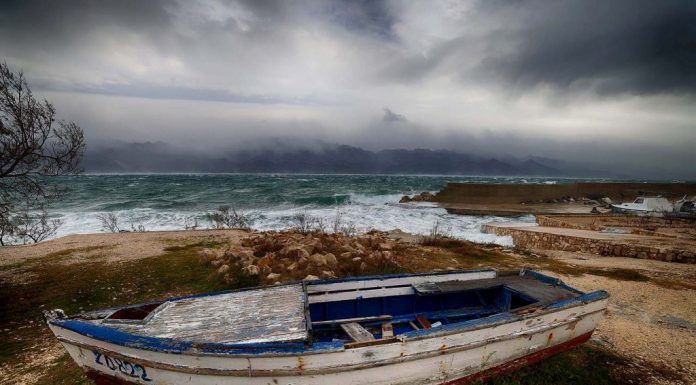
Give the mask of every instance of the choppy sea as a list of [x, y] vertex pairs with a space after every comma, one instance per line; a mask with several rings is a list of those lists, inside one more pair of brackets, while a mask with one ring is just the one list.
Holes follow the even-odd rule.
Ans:
[[252, 228], [260, 230], [279, 230], [295, 226], [297, 213], [305, 213], [311, 217], [323, 219], [325, 223], [332, 223], [338, 212], [344, 225], [352, 225], [359, 231], [399, 229], [413, 234], [427, 234], [436, 223], [453, 237], [484, 243], [492, 242], [507, 245], [511, 244], [510, 238], [481, 233], [480, 226], [488, 221], [533, 221], [532, 215], [516, 218], [484, 217], [452, 215], [430, 203], [398, 204], [400, 196], [426, 191], [437, 192], [449, 182], [525, 183], [565, 183], [571, 180], [531, 178], [427, 176], [332, 175], [305, 175], [167, 174], [145, 175], [84, 175], [58, 178], [58, 183], [71, 189], [68, 194], [49, 208], [50, 215], [62, 221], [56, 235], [103, 232], [98, 214], [115, 213], [122, 228], [141, 225], [148, 230], [177, 230], [196, 219], [203, 229], [209, 225], [205, 214], [222, 205], [234, 207], [249, 217]]

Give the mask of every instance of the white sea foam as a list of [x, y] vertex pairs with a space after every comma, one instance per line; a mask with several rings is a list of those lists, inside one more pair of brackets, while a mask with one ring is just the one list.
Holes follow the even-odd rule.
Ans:
[[[493, 221], [533, 221], [533, 217], [509, 218], [489, 216], [468, 216], [448, 214], [445, 210], [430, 203], [422, 203], [398, 204], [400, 194], [376, 195], [350, 195], [349, 203], [333, 207], [325, 207], [319, 208], [315, 206], [293, 207], [282, 206], [245, 211], [252, 219], [251, 226], [258, 230], [281, 230], [296, 226], [296, 215], [302, 213], [323, 220], [328, 228], [339, 212], [342, 224], [353, 224], [360, 233], [373, 229], [385, 231], [397, 229], [413, 234], [428, 235], [437, 222], [440, 229], [453, 237], [480, 243], [494, 243], [507, 246], [512, 246], [512, 238], [481, 233], [482, 224]], [[138, 208], [127, 210], [113, 211], [117, 218], [122, 229], [129, 230], [132, 226], [142, 225], [148, 230], [176, 230], [183, 229], [186, 220], [197, 219], [202, 227], [208, 226], [204, 213], [197, 212], [158, 210], [147, 208]], [[64, 212], [56, 211], [51, 214], [61, 219], [62, 223], [56, 236], [71, 234], [102, 232], [101, 224], [97, 216], [102, 213], [97, 211]]]

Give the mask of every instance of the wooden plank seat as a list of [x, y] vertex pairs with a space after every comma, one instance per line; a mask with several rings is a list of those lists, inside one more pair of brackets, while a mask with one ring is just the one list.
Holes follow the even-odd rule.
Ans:
[[321, 321], [313, 321], [312, 324], [313, 326], [328, 325], [336, 325], [345, 323], [360, 322], [379, 322], [379, 323], [393, 319], [391, 315], [382, 315], [378, 316], [371, 316], [351, 318], [340, 319]]
[[429, 329], [432, 327], [430, 322], [421, 314], [420, 314], [416, 316], [416, 321], [419, 326], [424, 329]]
[[391, 322], [384, 322], [381, 327], [382, 331], [382, 338], [389, 338], [394, 337], [394, 333], [393, 328]]
[[[500, 309], [492, 305], [488, 306], [484, 306], [470, 307], [450, 310], [426, 312], [418, 313], [429, 320], [434, 320], [445, 321], [449, 318], [462, 318], [466, 317], [479, 318], [491, 315], [500, 312]], [[416, 314], [405, 314], [407, 315], [391, 316], [389, 320], [394, 324], [413, 322], [416, 321]], [[367, 321], [362, 323], [367, 326], [377, 326], [382, 322]]]
[[375, 340], [374, 336], [371, 333], [356, 322], [350, 322], [348, 323], [343, 323], [340, 325], [343, 330], [353, 341], [358, 342], [367, 342]]

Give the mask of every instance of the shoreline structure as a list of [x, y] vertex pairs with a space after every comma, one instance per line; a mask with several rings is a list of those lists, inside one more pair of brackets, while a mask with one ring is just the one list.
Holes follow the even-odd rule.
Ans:
[[637, 196], [658, 195], [674, 200], [696, 194], [696, 184], [656, 183], [580, 183], [553, 185], [534, 184], [524, 185], [514, 185], [450, 183], [431, 199], [452, 214], [514, 216], [525, 214], [536, 214], [536, 224], [492, 222], [482, 226], [483, 232], [500, 236], [511, 236], [516, 247], [532, 250], [552, 250], [589, 253], [603, 256], [626, 257], [688, 263], [696, 263], [696, 219], [642, 217], [612, 214], [605, 211], [600, 213], [597, 208], [612, 202], [634, 200]]
[[586, 203], [603, 198], [608, 198], [613, 202], [630, 201], [641, 195], [658, 195], [675, 200], [687, 195], [696, 195], [696, 183], [621, 183], [613, 182], [601, 183], [543, 184], [496, 184], [474, 183], [449, 183], [431, 199], [451, 214], [476, 215], [516, 216], [527, 214], [589, 214], [594, 206]]

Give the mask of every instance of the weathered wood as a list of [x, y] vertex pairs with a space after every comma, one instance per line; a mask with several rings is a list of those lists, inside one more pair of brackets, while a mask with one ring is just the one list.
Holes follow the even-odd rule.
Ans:
[[352, 342], [344, 344], [346, 349], [357, 348], [361, 347], [370, 346], [382, 345], [392, 343], [398, 341], [395, 337], [389, 337], [391, 338], [376, 339], [368, 341], [358, 342]]
[[346, 334], [352, 339], [356, 342], [364, 342], [371, 341], [375, 339], [373, 335], [359, 324], [355, 322], [350, 322], [352, 323], [347, 323], [341, 324], [341, 327]]
[[393, 327], [391, 323], [392, 322], [386, 322], [382, 323], [382, 339], [387, 338], [394, 337]]
[[364, 298], [375, 298], [391, 296], [408, 295], [414, 294], [414, 289], [410, 286], [406, 287], [397, 287], [373, 289], [369, 290], [350, 291], [322, 294], [313, 294], [309, 296], [310, 303], [317, 303], [332, 302], [348, 300], [353, 300], [359, 297]]
[[540, 302], [546, 303], [564, 299], [573, 298], [577, 294], [560, 286], [548, 284], [526, 275], [521, 276], [505, 276], [491, 279], [463, 281], [427, 282], [415, 284], [414, 289], [418, 295], [433, 295], [466, 291], [488, 289], [503, 285], [513, 290], [534, 298]]
[[420, 326], [424, 329], [430, 329], [431, 327], [431, 326], [430, 322], [426, 319], [425, 319], [423, 315], [417, 315], [416, 318], [416, 320]]
[[496, 277], [496, 272], [493, 270], [485, 270], [483, 271], [474, 271], [433, 275], [420, 275], [368, 280], [355, 280], [343, 282], [323, 283], [311, 283], [307, 285], [307, 293], [311, 295], [318, 293], [320, 294], [337, 291], [356, 290], [362, 290], [374, 288], [386, 288], [398, 286], [410, 286], [422, 282], [446, 281], [459, 280], [458, 281], [488, 279]]
[[383, 321], [392, 319], [392, 315], [382, 315], [380, 316], [375, 316], [361, 317], [341, 319], [330, 320], [322, 321], [313, 321], [312, 324], [313, 326], [326, 325], [338, 324], [354, 322], [362, 322]]
[[308, 335], [304, 307], [305, 298], [301, 284], [265, 288], [260, 290], [241, 291], [209, 296], [195, 297], [167, 302], [155, 311], [152, 318], [141, 324], [112, 324], [115, 329], [143, 336], [161, 338], [170, 338], [205, 343], [257, 343], [281, 341], [302, 341], [307, 339]]

